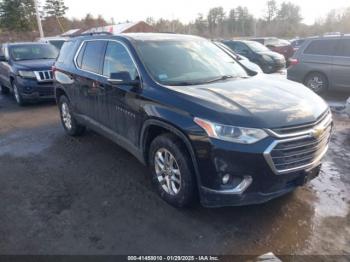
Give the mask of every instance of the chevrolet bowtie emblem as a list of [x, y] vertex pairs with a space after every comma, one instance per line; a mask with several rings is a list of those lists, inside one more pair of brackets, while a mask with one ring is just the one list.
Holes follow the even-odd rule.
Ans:
[[311, 135], [313, 137], [317, 139], [321, 137], [321, 136], [324, 132], [324, 128], [318, 127], [320, 128], [316, 128], [312, 130]]

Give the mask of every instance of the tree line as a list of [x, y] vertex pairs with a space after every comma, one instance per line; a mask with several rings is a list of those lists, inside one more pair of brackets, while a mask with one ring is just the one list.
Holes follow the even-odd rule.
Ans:
[[[350, 32], [350, 7], [343, 10], [332, 10], [324, 17], [319, 19], [312, 25], [307, 25], [303, 23], [300, 6], [296, 5], [291, 2], [283, 2], [279, 4], [274, 0], [268, 0], [266, 3], [265, 11], [262, 17], [257, 18], [252, 15], [247, 7], [240, 6], [235, 7], [229, 10], [224, 10], [223, 7], [216, 7], [212, 8], [205, 14], [200, 13], [194, 18], [192, 22], [184, 23], [177, 19], [172, 20], [161, 18], [156, 20], [150, 16], [145, 20], [159, 32], [170, 32], [199, 35], [210, 38], [223, 38], [257, 36], [274, 36], [286, 38], [291, 38], [297, 36], [319, 35], [328, 32], [340, 31], [341, 32]], [[0, 38], [18, 36], [24, 38], [32, 38], [38, 36], [35, 14], [34, 0], [0, 0]], [[101, 15], [94, 17], [90, 14], [81, 19], [71, 19], [66, 17], [66, 12], [68, 9], [63, 0], [46, 0], [40, 8], [44, 31], [46, 35], [58, 35], [68, 30], [77, 28], [88, 29], [92, 27], [103, 26], [116, 23], [112, 20], [108, 21]]]

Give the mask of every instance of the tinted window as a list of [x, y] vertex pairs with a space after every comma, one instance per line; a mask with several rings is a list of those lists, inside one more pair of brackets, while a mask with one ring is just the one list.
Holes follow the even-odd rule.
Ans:
[[59, 50], [60, 50], [65, 42], [65, 40], [53, 40], [49, 41], [50, 44], [54, 46]]
[[235, 49], [237, 53], [245, 53], [250, 51], [248, 47], [244, 44], [238, 42], [236, 43], [235, 44]]
[[103, 75], [110, 77], [112, 73], [118, 73], [127, 74], [129, 79], [127, 80], [135, 80], [138, 76], [136, 68], [128, 52], [125, 47], [121, 44], [116, 42], [109, 42], [107, 48], [104, 63], [103, 71]]
[[338, 41], [334, 39], [332, 40], [315, 40], [311, 42], [304, 52], [305, 54], [324, 55], [334, 55], [335, 47], [337, 42]]
[[350, 57], [350, 39], [342, 39], [341, 41], [340, 39], [340, 45], [338, 49], [337, 47], [337, 56], [341, 56]]
[[81, 68], [84, 70], [95, 73], [101, 74], [101, 63], [103, 58], [106, 41], [91, 41], [86, 43], [85, 50], [82, 59]]
[[72, 48], [74, 45], [74, 43], [70, 41], [64, 43], [60, 51], [59, 58], [58, 56], [57, 62], [67, 64], [69, 64], [69, 57], [71, 50], [72, 52]]

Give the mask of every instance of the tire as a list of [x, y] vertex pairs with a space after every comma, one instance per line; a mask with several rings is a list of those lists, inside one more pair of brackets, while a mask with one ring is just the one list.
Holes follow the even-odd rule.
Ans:
[[71, 136], [81, 136], [84, 132], [86, 128], [83, 125], [79, 124], [72, 114], [70, 102], [66, 96], [62, 95], [59, 99], [59, 104], [58, 102], [60, 114], [62, 124], [67, 134]]
[[13, 95], [16, 102], [19, 106], [24, 106], [26, 103], [21, 94], [18, 88], [18, 86], [16, 82], [14, 80], [12, 83], [13, 91]]
[[[171, 134], [165, 134], [157, 137], [151, 143], [149, 151], [149, 162], [155, 187], [160, 197], [168, 203], [176, 207], [186, 207], [191, 206], [196, 202], [197, 192], [196, 180], [194, 175], [192, 162], [186, 149], [182, 142], [175, 136]], [[167, 157], [168, 156], [168, 161], [166, 161]]]
[[324, 74], [316, 72], [314, 72], [309, 74], [308, 74], [306, 78], [305, 77], [304, 85], [311, 89], [313, 91], [318, 94], [321, 94], [325, 92], [328, 88], [328, 82], [327, 78]]
[[10, 92], [9, 88], [4, 86], [0, 84], [0, 90], [1, 94], [5, 94], [3, 95], [8, 94], [9, 94], [9, 90]]

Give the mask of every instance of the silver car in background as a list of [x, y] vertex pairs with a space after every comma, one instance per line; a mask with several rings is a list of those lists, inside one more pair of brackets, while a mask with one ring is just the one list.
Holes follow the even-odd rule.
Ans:
[[305, 39], [305, 43], [300, 47], [294, 55], [291, 61], [291, 65], [287, 71], [287, 79], [302, 83], [317, 93], [322, 93], [328, 90], [350, 91], [350, 35], [338, 35], [336, 36], [332, 36], [314, 37]]

